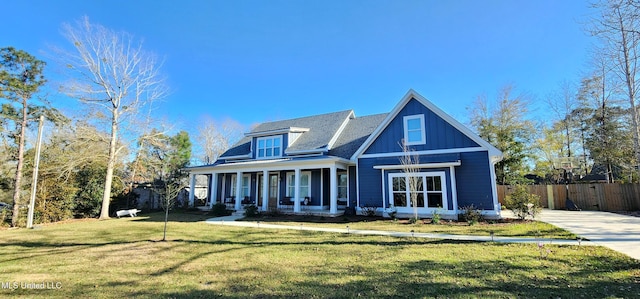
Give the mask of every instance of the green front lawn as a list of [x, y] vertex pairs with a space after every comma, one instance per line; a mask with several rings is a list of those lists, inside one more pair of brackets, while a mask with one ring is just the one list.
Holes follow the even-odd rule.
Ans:
[[0, 296], [76, 298], [139, 297], [147, 298], [276, 297], [411, 297], [520, 297], [524, 298], [635, 297], [640, 293], [640, 262], [605, 248], [588, 246], [546, 246], [540, 250], [536, 244], [501, 244], [354, 235], [288, 230], [268, 230], [204, 224], [204, 215], [174, 214], [169, 225], [168, 242], [158, 242], [162, 238], [163, 214], [150, 214], [135, 218], [127, 218], [104, 221], [91, 220], [44, 226], [34, 230], [0, 230], [0, 283], [50, 283], [51, 290], [0, 288]]

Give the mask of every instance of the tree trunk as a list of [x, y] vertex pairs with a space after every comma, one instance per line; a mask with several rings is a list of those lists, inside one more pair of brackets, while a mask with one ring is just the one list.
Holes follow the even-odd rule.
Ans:
[[22, 173], [24, 161], [24, 152], [25, 134], [27, 123], [27, 100], [23, 98], [22, 103], [22, 119], [20, 125], [20, 132], [19, 136], [17, 164], [15, 178], [15, 182], [13, 198], [13, 208], [12, 221], [11, 226], [16, 227], [18, 223], [19, 214], [20, 208], [20, 197], [21, 187]]
[[111, 196], [111, 190], [113, 178], [113, 172], [115, 167], [116, 157], [117, 138], [118, 126], [118, 121], [119, 111], [115, 107], [112, 113], [111, 136], [109, 150], [109, 155], [106, 174], [105, 181], [103, 197], [101, 211], [99, 219], [109, 219], [109, 208]]
[[635, 63], [633, 69], [631, 65], [632, 64], [631, 59], [638, 59], [631, 56], [632, 48], [628, 45], [627, 36], [627, 30], [624, 25], [622, 17], [620, 17], [620, 30], [622, 41], [622, 48], [624, 63], [624, 71], [627, 90], [630, 104], [633, 132], [634, 151], [636, 160], [636, 168], [640, 177], [640, 130], [637, 110], [635, 101], [636, 95], [635, 76], [636, 74]]

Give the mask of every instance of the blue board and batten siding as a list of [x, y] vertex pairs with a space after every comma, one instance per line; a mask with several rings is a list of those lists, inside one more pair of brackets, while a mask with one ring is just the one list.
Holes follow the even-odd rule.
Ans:
[[425, 122], [426, 144], [411, 146], [415, 151], [448, 149], [457, 148], [479, 147], [479, 145], [439, 116], [434, 113], [415, 99], [411, 99], [391, 122], [387, 126], [373, 142], [363, 154], [374, 154], [396, 152], [402, 151], [401, 146], [401, 142], [404, 137], [404, 122], [403, 117], [407, 116], [423, 114]]
[[[382, 199], [386, 198], [387, 202], [384, 206], [389, 207], [388, 173], [401, 173], [403, 170], [389, 170], [385, 171], [385, 178], [382, 177], [382, 170], [374, 169], [373, 166], [388, 165], [399, 165], [399, 157], [382, 157], [380, 158], [365, 158], [359, 160], [360, 194], [360, 206], [371, 207], [383, 207]], [[447, 191], [447, 199], [448, 207], [453, 208], [452, 186], [451, 182], [450, 169], [448, 168], [430, 168], [418, 170], [420, 172], [434, 172], [441, 171], [445, 173], [446, 182], [444, 187]], [[458, 154], [453, 155], [443, 155], [419, 156], [419, 160], [432, 160], [427, 163], [443, 162], [452, 162], [457, 160], [451, 160], [452, 156], [458, 158]]]
[[[430, 155], [419, 155], [419, 163], [443, 163], [460, 161], [460, 166], [454, 167], [456, 185], [457, 207], [454, 207], [452, 178], [451, 169], [447, 167], [421, 169], [420, 172], [430, 172], [441, 171], [445, 173], [447, 194], [447, 203], [450, 210], [471, 205], [484, 210], [494, 209], [494, 204], [492, 188], [491, 167], [488, 151], [482, 148], [479, 144], [441, 117], [429, 109], [416, 99], [412, 98], [405, 105], [372, 142], [364, 152], [365, 156], [358, 159], [359, 206], [373, 206], [378, 207], [389, 206], [388, 173], [403, 172], [399, 170], [392, 170], [384, 171], [386, 177], [382, 178], [382, 170], [373, 168], [374, 166], [391, 165], [400, 165], [399, 157], [380, 157], [375, 155], [393, 153], [402, 154], [401, 143], [404, 136], [404, 116], [424, 115], [426, 141], [424, 145], [413, 145], [409, 147], [415, 151], [449, 150], [453, 153]], [[461, 153], [455, 150], [461, 148]], [[387, 202], [383, 204], [384, 197]]]
[[[489, 157], [487, 151], [477, 151], [457, 154], [462, 165], [454, 167], [456, 184], [457, 202], [458, 207], [454, 207], [450, 168], [429, 168], [421, 169], [420, 172], [426, 172], [445, 171], [448, 206], [450, 210], [461, 207], [473, 205], [477, 208], [484, 210], [494, 209], [492, 186]], [[358, 166], [359, 171], [358, 175], [360, 190], [359, 197], [361, 206], [368, 206], [383, 207], [382, 198], [388, 198], [385, 206], [389, 207], [388, 174], [402, 172], [401, 170], [385, 171], [384, 183], [381, 170], [372, 168], [376, 166], [398, 164], [398, 157], [385, 157], [383, 158], [365, 158], [359, 159]], [[453, 155], [447, 155], [419, 156], [421, 163], [435, 163], [435, 156], [441, 156], [440, 162], [452, 162], [447, 160], [452, 160], [444, 157]]]
[[461, 153], [461, 166], [455, 168], [456, 174], [458, 202], [459, 207], [467, 207], [472, 205], [482, 210], [489, 210], [494, 209], [493, 192], [493, 183], [491, 169], [493, 166], [489, 160], [488, 152], [469, 152], [467, 153]]

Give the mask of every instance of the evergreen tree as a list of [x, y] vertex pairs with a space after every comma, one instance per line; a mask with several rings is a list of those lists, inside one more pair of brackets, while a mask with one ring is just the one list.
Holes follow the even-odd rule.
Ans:
[[46, 81], [42, 73], [45, 63], [26, 52], [12, 47], [0, 48], [0, 99], [5, 100], [0, 111], [0, 116], [4, 122], [13, 122], [16, 130], [10, 134], [16, 146], [15, 160], [17, 161], [13, 185], [13, 215], [11, 225], [15, 227], [19, 218], [20, 207], [23, 203], [21, 199], [23, 170], [24, 164], [26, 131], [29, 123], [40, 114], [47, 110], [47, 103], [33, 98], [39, 91]]

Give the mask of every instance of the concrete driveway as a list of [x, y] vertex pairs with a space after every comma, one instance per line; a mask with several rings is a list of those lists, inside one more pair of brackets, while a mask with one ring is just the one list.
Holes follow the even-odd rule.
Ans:
[[552, 210], [544, 209], [537, 220], [549, 223], [572, 232], [577, 235], [584, 237], [599, 245], [607, 247], [632, 257], [640, 260], [640, 217], [629, 216], [606, 212], [594, 211], [576, 211]]

